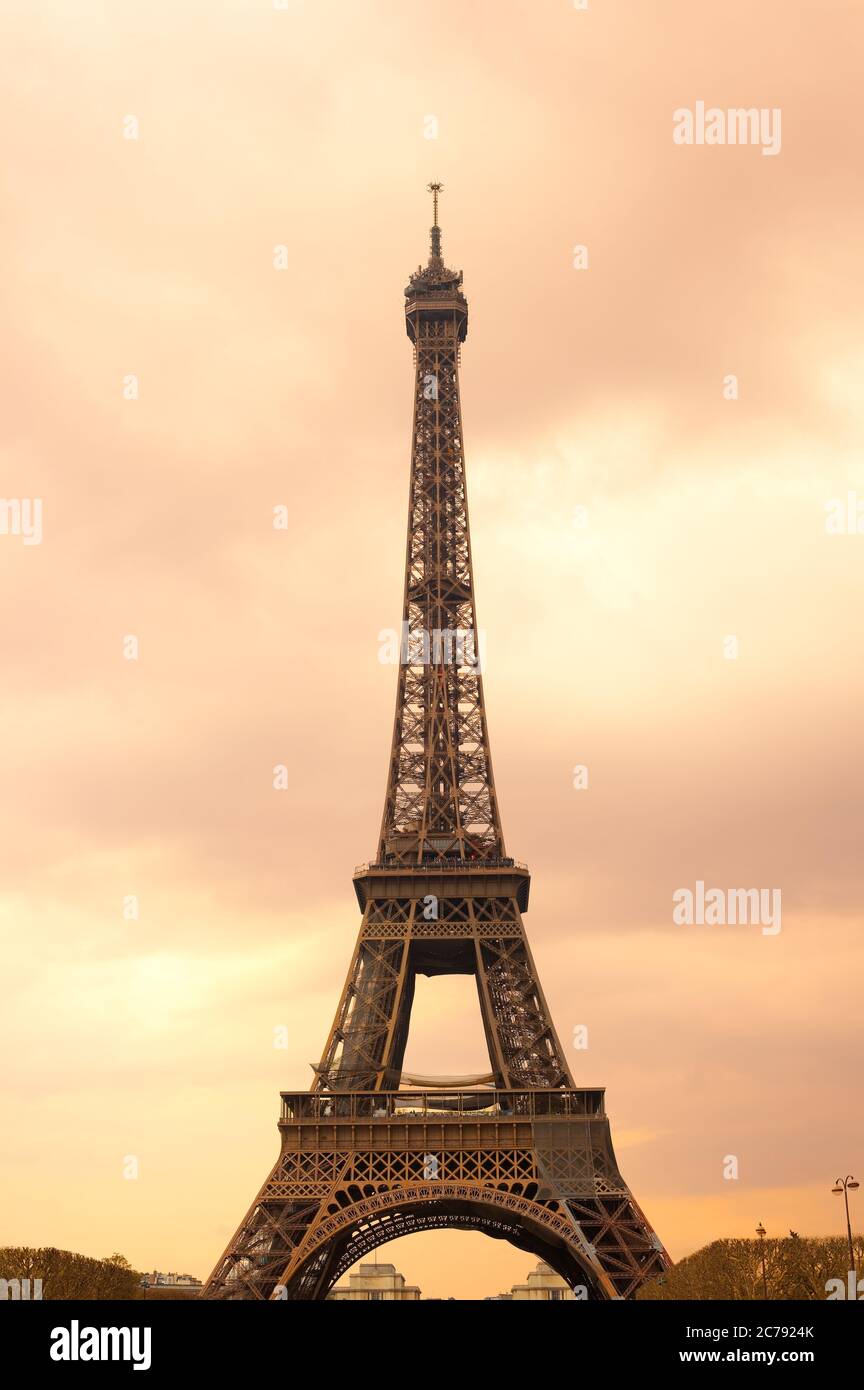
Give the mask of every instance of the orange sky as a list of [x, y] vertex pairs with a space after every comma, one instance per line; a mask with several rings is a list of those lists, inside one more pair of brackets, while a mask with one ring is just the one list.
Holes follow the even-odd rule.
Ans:
[[[378, 631], [400, 622], [413, 375], [401, 291], [427, 248], [429, 178], [441, 178], [445, 260], [464, 270], [470, 314], [462, 381], [479, 623], [487, 633], [487, 706], [507, 847], [534, 871], [528, 932], [561, 1038], [587, 1024], [589, 1051], [571, 1053], [578, 1083], [605, 1085], [618, 1157], [637, 1198], [676, 1258], [720, 1234], [841, 1232], [834, 1176], [864, 1169], [860, 1092], [863, 537], [825, 534], [825, 502], [864, 489], [859, 75], [864, 11], [840, 0], [595, 1], [582, 13], [566, 0], [375, 0], [75, 1], [7, 0], [0, 23], [4, 173], [2, 496], [43, 499], [43, 543], [0, 534], [3, 766], [0, 908], [3, 936], [2, 1243], [51, 1244], [206, 1275], [276, 1158], [278, 1089], [307, 1087], [331, 1022], [359, 922], [350, 873], [375, 848], [391, 732], [395, 669], [378, 663]], [[523, 1278], [532, 1259], [482, 1237], [439, 1233], [380, 1250], [429, 1294], [483, 1295]], [[466, 1073], [486, 1068], [470, 981], [421, 981], [407, 1061], [411, 1070]], [[673, 925], [671, 894], [694, 883], [782, 888], [782, 932]], [[782, 151], [672, 144], [672, 111], [697, 103], [782, 108]], [[589, 790], [572, 789], [574, 764], [589, 765]], [[289, 767], [288, 791], [270, 786], [275, 763]], [[588, 246], [589, 269], [573, 270], [573, 245]], [[739, 1180], [722, 1179], [726, 1154], [739, 1156]], [[127, 634], [140, 638], [139, 660], [122, 657]], [[139, 921], [122, 916], [128, 894], [140, 897]], [[739, 400], [723, 398], [727, 374], [739, 377]]]

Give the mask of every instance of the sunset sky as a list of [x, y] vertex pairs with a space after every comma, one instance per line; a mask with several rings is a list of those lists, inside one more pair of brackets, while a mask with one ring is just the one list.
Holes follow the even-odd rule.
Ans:
[[[278, 1090], [307, 1088], [330, 1027], [360, 922], [350, 874], [377, 844], [397, 674], [378, 660], [379, 632], [401, 620], [413, 372], [401, 291], [428, 249], [429, 179], [441, 179], [444, 260], [463, 271], [470, 312], [461, 390], [479, 622], [486, 635], [486, 704], [507, 848], [533, 870], [528, 938], [578, 1085], [604, 1085], [618, 1160], [637, 1199], [675, 1259], [721, 1235], [842, 1233], [834, 1177], [863, 1171], [861, 894], [864, 536], [826, 533], [826, 505], [854, 491], [864, 505], [860, 89], [864, 12], [858, 0], [591, 0], [586, 12], [566, 0], [222, 0], [5, 0], [0, 15], [4, 252], [0, 263], [3, 499], [43, 499], [42, 544], [0, 533], [2, 655], [0, 1244], [51, 1245], [206, 1277], [277, 1157]], [[533, 1258], [482, 1236], [438, 1232], [381, 1248], [426, 1295], [483, 1296], [523, 1280]], [[472, 981], [420, 980], [405, 1067], [434, 1074], [488, 1069]], [[697, 104], [782, 110], [782, 150], [672, 143], [673, 110]], [[674, 925], [671, 895], [696, 885], [782, 889], [782, 929]], [[287, 765], [288, 790], [272, 789], [274, 765]], [[588, 766], [588, 790], [573, 789], [574, 765]], [[588, 1051], [572, 1048], [576, 1026], [588, 1026]]]

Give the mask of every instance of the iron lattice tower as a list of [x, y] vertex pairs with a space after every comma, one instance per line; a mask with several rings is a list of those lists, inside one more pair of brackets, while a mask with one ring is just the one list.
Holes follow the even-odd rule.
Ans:
[[[539, 1255], [589, 1298], [629, 1297], [646, 1277], [667, 1267], [668, 1258], [617, 1169], [602, 1090], [576, 1088], [541, 989], [523, 926], [531, 886], [528, 868], [506, 855], [491, 764], [474, 596], [458, 371], [469, 313], [461, 276], [442, 261], [437, 184], [432, 184], [434, 215], [428, 264], [414, 272], [405, 291], [406, 326], [416, 359], [407, 551], [396, 710], [381, 830], [376, 857], [353, 874], [363, 920], [332, 1028], [309, 1092], [282, 1092], [281, 1156], [202, 1291], [208, 1299], [321, 1299], [355, 1261], [394, 1237], [442, 1227], [480, 1230]], [[410, 1077], [402, 1071], [416, 974], [473, 974], [489, 1053], [489, 1074], [462, 1078]]]

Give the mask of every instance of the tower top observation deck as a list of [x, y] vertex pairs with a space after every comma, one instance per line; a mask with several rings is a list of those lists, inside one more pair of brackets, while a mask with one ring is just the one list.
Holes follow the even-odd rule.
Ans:
[[438, 196], [444, 185], [434, 182], [428, 185], [428, 189], [433, 195], [433, 225], [430, 231], [430, 250], [427, 266], [421, 266], [411, 275], [405, 291], [406, 329], [410, 338], [416, 344], [421, 324], [444, 324], [449, 320], [460, 344], [467, 335], [468, 304], [462, 289], [462, 272], [452, 270], [445, 265], [441, 253], [441, 229], [438, 222]]

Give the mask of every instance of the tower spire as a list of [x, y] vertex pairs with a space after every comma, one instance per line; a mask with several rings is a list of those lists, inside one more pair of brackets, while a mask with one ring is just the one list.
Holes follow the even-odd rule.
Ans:
[[433, 196], [433, 225], [430, 231], [430, 260], [441, 260], [441, 230], [438, 224], [438, 196], [444, 185], [439, 182], [431, 182], [426, 186]]

